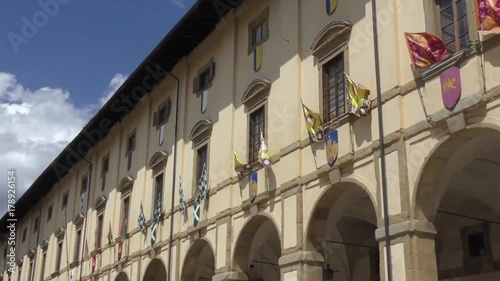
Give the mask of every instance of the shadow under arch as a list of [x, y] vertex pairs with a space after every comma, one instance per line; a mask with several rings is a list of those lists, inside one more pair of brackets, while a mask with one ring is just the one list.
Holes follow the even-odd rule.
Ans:
[[197, 240], [190, 246], [184, 259], [184, 262], [182, 266], [181, 277], [180, 281], [189, 281], [208, 280], [212, 280], [212, 278], [215, 274], [215, 259], [214, 250], [211, 244], [208, 240], [202, 238]]
[[379, 280], [379, 269], [378, 244], [374, 237], [378, 219], [373, 196], [367, 188], [359, 180], [351, 179], [334, 184], [324, 190], [315, 203], [307, 224], [305, 235], [305, 249], [321, 256], [325, 262], [325, 268], [332, 266], [335, 273], [335, 280]]
[[163, 281], [167, 279], [167, 275], [166, 268], [164, 264], [161, 259], [157, 258], [155, 258], [149, 263], [147, 268], [144, 274], [143, 280], [146, 281]]
[[335, 215], [338, 216], [343, 214], [338, 212], [334, 214], [336, 210], [354, 205], [360, 202], [359, 200], [363, 200], [362, 202], [366, 203], [364, 210], [372, 213], [362, 219], [376, 226], [377, 224], [378, 213], [376, 208], [375, 199], [365, 185], [358, 180], [353, 178], [348, 178], [327, 188], [322, 192], [313, 206], [313, 210], [308, 219], [305, 233], [306, 241], [306, 250], [318, 252], [317, 250], [321, 248], [321, 238], [325, 233], [323, 228], [317, 226], [325, 223], [323, 221], [327, 221], [329, 216]]
[[[428, 154], [427, 158], [419, 172], [413, 193], [412, 212], [418, 220], [433, 222], [438, 211], [441, 202], [451, 183], [459, 172], [463, 171], [475, 159], [482, 155], [494, 154], [500, 142], [500, 130], [494, 126], [480, 125], [478, 125], [455, 133], [439, 142]], [[496, 204], [488, 204], [495, 209]]]
[[279, 229], [273, 217], [269, 214], [264, 213], [251, 218], [245, 224], [241, 230], [236, 241], [233, 253], [233, 269], [238, 272], [245, 273], [249, 280], [280, 280], [280, 274], [278, 261], [281, 256], [281, 241]]
[[129, 281], [128, 275], [124, 272], [123, 271], [119, 273], [118, 274], [115, 278], [114, 280], [117, 281]]

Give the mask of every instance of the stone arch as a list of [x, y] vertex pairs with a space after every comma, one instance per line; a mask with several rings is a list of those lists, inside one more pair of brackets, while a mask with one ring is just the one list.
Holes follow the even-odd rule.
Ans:
[[146, 281], [163, 281], [167, 279], [167, 274], [165, 265], [161, 258], [156, 258], [152, 259], [148, 265], [144, 273], [143, 280]]
[[[279, 280], [279, 271], [278, 260], [281, 255], [282, 241], [278, 225], [271, 214], [264, 213], [253, 217], [245, 223], [237, 237], [233, 253], [233, 268], [235, 272], [245, 273], [249, 278], [252, 273], [250, 272], [255, 263], [264, 264], [259, 261], [255, 261], [254, 257], [258, 254], [265, 255], [267, 261], [272, 260], [265, 266], [272, 266], [272, 268], [277, 269], [278, 278]], [[267, 269], [262, 272], [267, 272], [269, 280], [273, 280], [272, 274], [277, 274]], [[264, 248], [264, 244], [266, 244], [265, 251], [259, 252]]]
[[414, 188], [412, 207], [414, 216], [419, 220], [428, 221], [433, 222], [441, 201], [456, 173], [463, 170], [477, 156], [473, 151], [477, 152], [482, 149], [484, 154], [490, 149], [495, 149], [495, 145], [500, 138], [500, 131], [497, 126], [480, 123], [444, 138], [436, 144], [429, 154], [420, 171]]
[[[325, 218], [331, 215], [335, 209], [333, 207], [346, 192], [350, 189], [355, 189], [356, 191], [352, 193], [350, 198], [354, 200], [364, 195], [368, 198], [371, 204], [373, 212], [372, 222], [375, 217], [375, 224], [378, 217], [379, 217], [375, 198], [368, 188], [359, 180], [351, 177], [352, 178], [343, 178], [341, 182], [333, 185], [327, 188], [322, 192], [313, 206], [312, 211], [308, 219], [304, 237], [307, 237], [306, 244], [306, 249], [310, 251], [316, 251], [321, 245], [310, 239], [317, 236], [314, 229], [314, 220], [320, 218]], [[342, 204], [346, 207], [351, 203], [347, 200], [343, 200]]]
[[129, 279], [127, 273], [123, 271], [119, 272], [117, 276], [116, 276], [114, 280], [117, 281], [129, 281]]
[[375, 197], [365, 185], [357, 177], [350, 177], [325, 189], [320, 195], [315, 203], [307, 223], [305, 233], [305, 249], [323, 257], [327, 268], [332, 266], [338, 280], [377, 280], [377, 270], [378, 244], [375, 238], [375, 233], [378, 223], [378, 218]]
[[210, 241], [204, 237], [195, 241], [189, 248], [183, 262], [181, 274], [181, 281], [196, 281], [200, 279], [200, 278], [204, 280], [212, 278], [215, 273], [215, 253], [214, 248]]

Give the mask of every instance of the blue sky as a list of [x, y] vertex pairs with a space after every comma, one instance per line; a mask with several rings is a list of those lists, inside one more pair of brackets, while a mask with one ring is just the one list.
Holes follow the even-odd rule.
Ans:
[[52, 18], [49, 14], [47, 23], [39, 28], [34, 37], [19, 45], [16, 53], [7, 35], [11, 32], [22, 36], [23, 16], [33, 23], [43, 23], [44, 17], [36, 13], [44, 11], [38, 1], [19, 1], [7, 0], [0, 3], [0, 71], [15, 74], [20, 84], [31, 89], [43, 87], [59, 87], [71, 91], [71, 98], [77, 106], [94, 102], [98, 99], [112, 78], [117, 73], [130, 74], [190, 7], [195, 0], [121, 0], [90, 0], [86, 1], [70, 0], [40, 0], [45, 3], [58, 3], [59, 9]]
[[[38, 176], [74, 137], [95, 113], [188, 10], [196, 0], [89, 0], [85, 1], [69, 0], [46, 0], [26, 1], [6, 0], [0, 2], [0, 169], [2, 173], [12, 169], [17, 171], [18, 195], [24, 192]], [[0, 216], [4, 213], [7, 203], [0, 199]], [[0, 198], [6, 198], [5, 185], [0, 184]]]

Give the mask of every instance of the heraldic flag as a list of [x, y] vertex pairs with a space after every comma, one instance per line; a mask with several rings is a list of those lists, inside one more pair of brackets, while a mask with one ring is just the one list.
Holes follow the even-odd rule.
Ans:
[[206, 199], [206, 195], [208, 188], [208, 180], [206, 162], [203, 166], [196, 193], [197, 191], [194, 207], [194, 226], [196, 227], [199, 222], [201, 218], [201, 202]]
[[258, 158], [260, 162], [265, 168], [269, 168], [270, 167], [272, 163], [271, 164], [270, 154], [269, 154], [267, 146], [264, 139], [262, 129], [260, 133], [261, 142], [259, 152], [259, 156]]
[[321, 118], [319, 113], [314, 112], [302, 103], [303, 111], [307, 129], [312, 140], [316, 142], [323, 142], [324, 140], [324, 130], [322, 124]]
[[162, 213], [162, 195], [163, 194], [159, 193], [154, 212], [153, 216], [153, 223], [151, 231], [151, 245], [153, 246], [157, 239], [157, 231], [159, 226], [160, 220]]
[[124, 212], [120, 233], [120, 238], [118, 254], [118, 260], [120, 260], [123, 254], [123, 245], [124, 241], [127, 237], [126, 229], [127, 223], [127, 217], [125, 213]]
[[359, 117], [363, 117], [367, 116], [371, 105], [371, 101], [367, 98], [370, 94], [370, 90], [366, 89], [363, 85], [357, 83], [353, 80], [346, 74], [345, 75], [348, 89], [350, 105], [349, 112]]
[[185, 199], [185, 195], [183, 190], [182, 183], [180, 176], [179, 177], [179, 205], [180, 213], [183, 215], [187, 214], [186, 213], [187, 207], [187, 203]]
[[245, 163], [242, 162], [239, 158], [233, 148], [234, 167], [235, 171], [239, 173], [243, 172], [244, 171], [249, 168], [249, 165]]
[[500, 27], [500, 0], [477, 0], [477, 6], [479, 26], [479, 31], [491, 30]]
[[138, 224], [141, 231], [142, 232], [146, 235], [147, 229], [147, 222], [144, 213], [142, 205], [142, 200], [140, 206], [140, 211], [138, 219]]
[[447, 51], [445, 46], [441, 39], [432, 34], [426, 33], [405, 33], [405, 37], [414, 69], [423, 69], [428, 67], [444, 59], [447, 55]]

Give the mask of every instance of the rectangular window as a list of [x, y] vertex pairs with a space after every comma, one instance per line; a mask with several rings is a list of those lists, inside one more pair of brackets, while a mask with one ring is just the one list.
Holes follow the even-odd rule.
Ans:
[[81, 228], [79, 229], [77, 229], [76, 233], [74, 249], [74, 256], [73, 260], [75, 261], [79, 261], [80, 253], [81, 236], [82, 232]]
[[[130, 204], [130, 197], [127, 197], [123, 199], [123, 211], [122, 209], [123, 215], [122, 214], [123, 219], [122, 224], [124, 223], [123, 229], [127, 232], [128, 230], [128, 223]], [[122, 233], [118, 234], [121, 235], [122, 235]]]
[[128, 137], [127, 144], [127, 153], [129, 154], [133, 151], [135, 150], [135, 146], [136, 138], [135, 132]]
[[154, 199], [152, 206], [153, 210], [153, 215], [159, 198], [161, 204], [163, 205], [162, 198], [163, 198], [162, 193], [163, 195], [163, 173], [158, 175], [155, 178], [155, 187], [153, 199]]
[[470, 43], [469, 34], [469, 28], [467, 16], [467, 5], [466, 0], [438, 0], [439, 5], [440, 27], [443, 41], [449, 51], [454, 52], [461, 50]]
[[86, 176], [82, 177], [81, 183], [80, 194], [85, 194], [83, 193], [87, 192], [88, 184], [88, 175], [84, 175]]
[[258, 161], [260, 145], [261, 143], [260, 136], [262, 131], [263, 135], [265, 131], [265, 108], [266, 107], [262, 106], [250, 114], [249, 142], [249, 162], [252, 163]]
[[135, 150], [136, 140], [136, 134], [135, 130], [127, 137], [126, 148], [126, 155], [128, 159], [127, 166], [127, 170], [130, 170], [131, 166], [132, 160], [133, 151]]
[[45, 250], [42, 255], [42, 262], [40, 264], [41, 266], [40, 281], [43, 281], [44, 279], [46, 263], [46, 257], [47, 253]]
[[48, 207], [47, 217], [47, 221], [48, 223], [51, 219], [52, 218], [53, 204], [52, 204]]
[[267, 7], [260, 15], [251, 22], [250, 21], [248, 29], [249, 31], [249, 40], [248, 38], [249, 46], [249, 54], [254, 51], [256, 47], [262, 44], [268, 40], [269, 36], [269, 10]]
[[109, 154], [105, 155], [102, 160], [101, 173], [101, 190], [104, 191], [106, 182], [106, 177], [109, 170]]
[[26, 240], [27, 236], [27, 230], [26, 226], [23, 230], [22, 235], [22, 242], [23, 244]]
[[67, 190], [63, 195], [62, 202], [62, 208], [61, 208], [62, 210], [66, 208], [68, 204], [68, 200], [69, 194]]
[[171, 104], [171, 100], [167, 99], [159, 105], [157, 111], [154, 113], [153, 118], [153, 126], [159, 127], [160, 126], [166, 123], [167, 123], [169, 115], [170, 115]]
[[38, 231], [39, 227], [39, 222], [40, 218], [37, 216], [34, 221], [33, 232], [34, 233], [36, 233]]
[[204, 166], [208, 165], [208, 145], [204, 145], [204, 146], [198, 149], [197, 152], [197, 157], [196, 176], [196, 186], [202, 174], [203, 166], [206, 165]]
[[487, 240], [485, 233], [481, 232], [477, 232], [477, 233], [470, 234], [468, 237], [469, 255], [471, 257], [475, 257], [484, 256], [488, 254], [487, 247]]
[[31, 281], [32, 279], [33, 272], [34, 266], [34, 260], [35, 259], [31, 258], [29, 264], [29, 268], [28, 277], [29, 275], [28, 281]]
[[335, 119], [345, 114], [346, 113], [345, 90], [344, 63], [344, 55], [341, 53], [328, 62], [323, 67], [323, 120], [325, 123]]
[[101, 244], [103, 232], [103, 214], [99, 214], [101, 215], [98, 215], [97, 235], [96, 236], [96, 247], [99, 248], [101, 247]]
[[208, 63], [199, 70], [197, 76], [193, 78], [193, 93], [199, 93], [204, 91], [211, 87], [215, 74], [215, 62], [213, 58], [208, 62]]
[[57, 246], [56, 261], [56, 266], [55, 270], [58, 271], [60, 270], [62, 256], [63, 246], [63, 240], [59, 241]]

